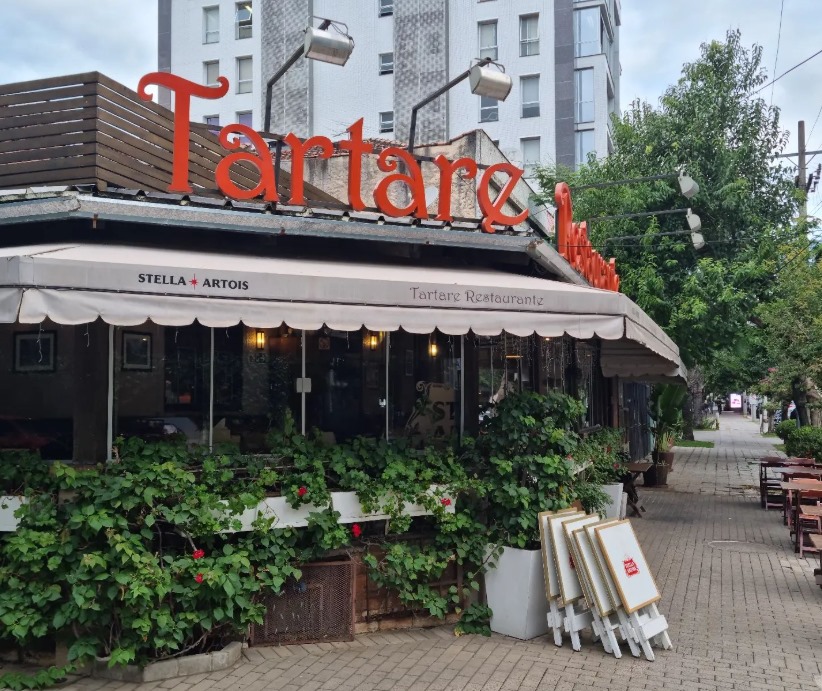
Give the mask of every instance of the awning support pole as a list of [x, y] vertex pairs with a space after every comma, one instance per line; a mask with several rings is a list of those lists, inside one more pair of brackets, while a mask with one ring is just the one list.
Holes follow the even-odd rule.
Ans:
[[114, 394], [114, 326], [109, 324], [108, 335], [108, 371], [107, 394], [107, 462], [112, 462], [113, 438], [113, 422]]
[[213, 418], [214, 410], [214, 374], [215, 352], [215, 345], [214, 328], [210, 326], [210, 355], [209, 378], [209, 403], [208, 426], [208, 442], [209, 450], [213, 452], [213, 432], [214, 422]]
[[301, 388], [301, 432], [304, 437], [306, 433], [306, 393], [305, 389], [306, 369], [306, 339], [305, 330], [301, 330], [301, 375], [303, 384]]
[[390, 417], [389, 412], [390, 408], [389, 403], [389, 388], [390, 342], [390, 332], [386, 332], [384, 344], [385, 342], [385, 438], [387, 442], [389, 439], [389, 421]]
[[465, 336], [461, 334], [460, 361], [460, 442], [462, 442], [465, 431]]

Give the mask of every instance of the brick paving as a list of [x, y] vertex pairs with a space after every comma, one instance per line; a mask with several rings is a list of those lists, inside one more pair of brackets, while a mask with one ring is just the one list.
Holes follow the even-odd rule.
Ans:
[[354, 642], [248, 649], [242, 662], [231, 670], [143, 685], [81, 679], [62, 687], [87, 691], [145, 691], [156, 688], [178, 691], [290, 689], [304, 691], [328, 689], [497, 691], [519, 689], [606, 689], [613, 691], [645, 689], [722, 690], [822, 689], [822, 592], [814, 583], [815, 558], [798, 559], [777, 511], [761, 511], [758, 501], [758, 469], [747, 461], [772, 453], [775, 440], [759, 437], [757, 425], [737, 415], [724, 414], [719, 432], [697, 433], [700, 438], [716, 441], [715, 449], [679, 448], [667, 489], [640, 489], [641, 500], [648, 512], [633, 522], [663, 597], [659, 608], [668, 618], [674, 649], [657, 652], [655, 662], [632, 658], [624, 645], [623, 658], [616, 660], [586, 638], [581, 653], [574, 653], [568, 643], [558, 649], [545, 637], [524, 643], [498, 635], [455, 637], [450, 626], [423, 631], [383, 633], [359, 636]]

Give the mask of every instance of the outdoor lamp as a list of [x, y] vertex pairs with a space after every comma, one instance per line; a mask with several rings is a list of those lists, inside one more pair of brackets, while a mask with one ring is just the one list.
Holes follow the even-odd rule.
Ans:
[[310, 27], [305, 30], [304, 54], [307, 58], [342, 66], [346, 64], [354, 48], [353, 38], [349, 35], [347, 26], [343, 23], [330, 21], [329, 28], [334, 30]]
[[367, 340], [367, 344], [370, 350], [373, 351], [377, 350], [379, 343], [379, 339], [377, 334], [373, 334], [368, 335]]
[[695, 250], [700, 250], [705, 246], [705, 242], [704, 237], [701, 233], [697, 232], [691, 232], [691, 239]]
[[699, 191], [699, 185], [689, 176], [680, 171], [678, 178], [678, 182], [682, 195], [689, 199], [696, 195]]
[[[473, 94], [503, 101], [508, 97], [512, 88], [512, 79], [505, 72], [503, 67], [497, 63], [486, 64], [478, 63], [469, 69], [469, 85]], [[494, 70], [489, 65], [495, 65]]]
[[438, 353], [438, 346], [436, 342], [432, 341], [429, 344], [429, 353], [430, 357], [434, 358], [437, 357]]
[[266, 335], [264, 331], [257, 330], [256, 335], [256, 348], [259, 350], [265, 350], [265, 343]]
[[691, 209], [688, 209], [686, 213], [686, 219], [688, 223], [691, 233], [695, 233], [701, 230], [701, 221], [698, 215], [694, 214]]

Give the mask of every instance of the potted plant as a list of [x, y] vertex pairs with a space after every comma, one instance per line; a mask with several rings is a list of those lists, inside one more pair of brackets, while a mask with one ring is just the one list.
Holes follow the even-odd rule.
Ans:
[[667, 474], [673, 466], [674, 458], [673, 447], [677, 436], [682, 428], [682, 407], [688, 391], [683, 387], [675, 384], [665, 384], [654, 387], [649, 414], [651, 419], [654, 442], [654, 449], [652, 455], [654, 466], [645, 473], [645, 484], [650, 486], [667, 484]]
[[544, 587], [543, 564], [538, 526], [538, 512], [566, 508], [575, 498], [575, 453], [578, 449], [579, 438], [572, 428], [583, 412], [582, 403], [564, 394], [555, 391], [544, 395], [525, 392], [507, 396], [482, 423], [475, 450], [474, 473], [485, 481], [484, 509], [491, 546], [500, 552], [495, 565], [486, 572], [485, 581], [488, 604], [493, 612], [490, 623], [491, 630], [525, 640], [547, 633], [548, 605]]
[[622, 478], [625, 474], [627, 457], [622, 450], [623, 443], [622, 430], [613, 428], [602, 428], [588, 435], [582, 442], [577, 456], [583, 461], [583, 468], [579, 476], [583, 483], [577, 487], [577, 494], [588, 512], [598, 512], [606, 518], [619, 518], [622, 510], [623, 488]]

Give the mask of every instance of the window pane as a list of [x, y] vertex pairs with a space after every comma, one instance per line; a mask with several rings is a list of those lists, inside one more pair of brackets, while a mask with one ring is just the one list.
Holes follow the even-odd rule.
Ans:
[[219, 75], [219, 62], [214, 61], [204, 63], [204, 82], [208, 85], [216, 85]]
[[536, 165], [540, 162], [540, 138], [528, 138], [521, 140], [522, 159], [525, 172], [525, 177], [534, 177]]
[[394, 61], [393, 52], [389, 53], [384, 53], [379, 55], [379, 74], [383, 75], [393, 73], [394, 65]]
[[250, 38], [252, 34], [253, 21], [252, 2], [240, 2], [236, 4], [235, 22], [236, 20], [236, 38], [241, 39]]
[[498, 100], [484, 96], [480, 96], [480, 122], [487, 122], [498, 121]]
[[479, 30], [479, 58], [489, 58], [493, 60], [498, 60], [497, 39], [497, 23], [495, 22], [486, 22], [478, 24]]
[[600, 38], [600, 12], [599, 8], [588, 8], [575, 11], [574, 16], [575, 50], [575, 56], [578, 57], [601, 53]]
[[203, 43], [214, 43], [219, 41], [219, 7], [203, 8]]
[[528, 77], [522, 77], [520, 81], [521, 90], [522, 112], [522, 117], [534, 117], [539, 116], [540, 112], [539, 101], [539, 76], [530, 76]]
[[595, 117], [594, 94], [594, 73], [593, 69], [577, 70], [575, 76], [575, 120], [577, 123], [590, 122], [594, 121]]
[[379, 17], [392, 15], [393, 13], [393, 0], [379, 0]]
[[394, 128], [393, 117], [393, 111], [389, 111], [385, 112], [381, 112], [379, 115], [380, 123], [380, 133], [392, 132]]
[[237, 59], [237, 74], [238, 76], [237, 93], [248, 93], [252, 91], [252, 58], [248, 57]]
[[245, 125], [249, 127], [253, 127], [252, 120], [252, 112], [249, 111], [245, 112], [237, 112], [237, 120], [239, 124]]
[[213, 115], [209, 116], [204, 116], [204, 123], [209, 126], [212, 134], [219, 134], [219, 115]]
[[594, 147], [594, 130], [585, 130], [575, 132], [576, 144], [576, 162], [577, 166], [587, 163], [589, 153], [596, 153]]
[[520, 55], [524, 57], [539, 54], [538, 19], [537, 15], [525, 16], [520, 18]]

